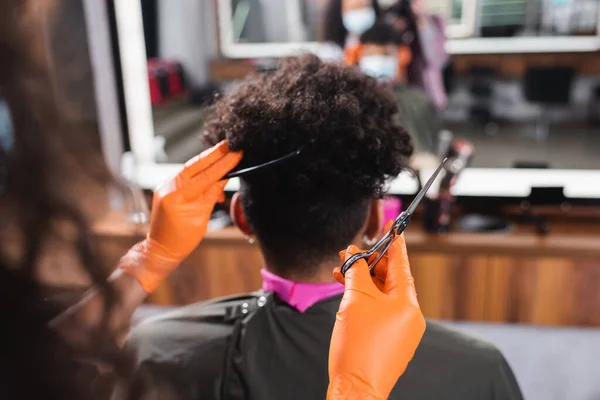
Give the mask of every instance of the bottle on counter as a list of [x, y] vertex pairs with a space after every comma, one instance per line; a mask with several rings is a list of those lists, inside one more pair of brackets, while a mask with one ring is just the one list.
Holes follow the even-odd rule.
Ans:
[[474, 147], [469, 141], [462, 139], [455, 139], [448, 150], [447, 156], [449, 159], [437, 190], [430, 190], [430, 194], [424, 201], [425, 208], [424, 215], [424, 228], [427, 232], [438, 233], [444, 233], [449, 231], [451, 226], [451, 209], [455, 199], [452, 193], [452, 190], [460, 174], [469, 164], [472, 158], [474, 151]]

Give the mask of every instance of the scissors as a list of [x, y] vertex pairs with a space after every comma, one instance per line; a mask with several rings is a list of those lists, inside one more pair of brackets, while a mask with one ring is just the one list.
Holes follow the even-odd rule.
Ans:
[[368, 262], [373, 254], [378, 253], [374, 260], [368, 264], [370, 272], [386, 253], [396, 236], [400, 235], [406, 228], [411, 219], [413, 213], [444, 167], [449, 158], [445, 158], [427, 182], [419, 192], [406, 210], [400, 214], [388, 232], [368, 251], [358, 253], [352, 256], [342, 265], [341, 272], [344, 276], [350, 267], [360, 259], [364, 259]]

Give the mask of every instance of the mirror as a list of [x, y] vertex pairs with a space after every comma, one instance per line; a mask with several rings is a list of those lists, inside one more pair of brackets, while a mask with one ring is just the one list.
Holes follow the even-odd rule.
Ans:
[[[318, 51], [318, 43], [324, 11], [328, 0], [218, 0], [218, 12], [220, 31], [221, 51], [227, 58], [261, 58], [289, 56], [304, 51]], [[477, 0], [427, 0], [426, 7], [433, 13], [441, 15], [447, 22], [447, 37], [452, 38], [462, 38], [471, 36], [474, 32]], [[395, 0], [379, 0], [381, 7], [385, 9], [394, 4]]]
[[[229, 90], [226, 83], [213, 81], [209, 68], [209, 60], [219, 60], [218, 66], [244, 72], [257, 67], [253, 62], [232, 60], [221, 60], [218, 50], [213, 2], [192, 2], [185, 0], [170, 0], [159, 3], [157, 30], [144, 29], [153, 12], [143, 12], [143, 5], [151, 2], [115, 2], [127, 124], [134, 165], [123, 171], [127, 177], [145, 188], [152, 188], [178, 171], [186, 160], [201, 151], [200, 134], [205, 116], [205, 108], [215, 91]], [[574, 141], [573, 121], [561, 120], [562, 116], [578, 116], [581, 127], [588, 108], [597, 107], [597, 101], [588, 107], [587, 101], [597, 99], [589, 92], [600, 82], [593, 76], [571, 79], [572, 100], [543, 114], [543, 101], [548, 93], [525, 93], [526, 88], [548, 88], [538, 83], [541, 74], [529, 70], [528, 86], [523, 84], [524, 76], [521, 72], [509, 80], [490, 78], [489, 68], [478, 68], [456, 81], [451, 92], [450, 106], [444, 116], [445, 126], [459, 136], [467, 138], [476, 145], [477, 156], [471, 168], [465, 170], [454, 190], [460, 196], [526, 197], [533, 186], [549, 187], [562, 186], [567, 197], [582, 198], [600, 198], [600, 187], [588, 184], [599, 179], [596, 135], [587, 128], [577, 130], [578, 139]], [[597, 38], [541, 38], [510, 40], [479, 38], [449, 41], [454, 42], [476, 43], [482, 54], [497, 53], [489, 58], [492, 68], [502, 63], [497, 60], [510, 56], [499, 53], [562, 52], [587, 51], [589, 44], [596, 45]], [[172, 65], [182, 65], [158, 79], [159, 87], [170, 87], [169, 76], [176, 78], [182, 73], [184, 91], [153, 105], [148, 76], [148, 64], [155, 57], [166, 59]], [[274, 58], [273, 49], [290, 55], [290, 48], [305, 49], [316, 42], [252, 42], [252, 37], [240, 24], [236, 30], [239, 39], [248, 42], [234, 44], [249, 58], [258, 58], [260, 52]], [[464, 20], [474, 2], [453, 2], [429, 0], [429, 7], [444, 7], [456, 20]], [[412, 194], [415, 187], [413, 180], [402, 176], [390, 185], [391, 194]], [[165, 158], [161, 159], [156, 151], [157, 143], [164, 139]], [[214, 4], [219, 12], [224, 3], [230, 8], [240, 3], [222, 0]], [[153, 57], [152, 35], [158, 36], [158, 51]], [[237, 180], [230, 180], [229, 190], [236, 190]], [[550, 160], [552, 169], [545, 169], [541, 161]], [[322, 9], [323, 2], [315, 0], [316, 10]], [[492, 93], [495, 98], [480, 100], [487, 93]], [[561, 97], [570, 92], [566, 85], [561, 91]], [[552, 121], [551, 133], [542, 128]], [[573, 50], [573, 46], [582, 41], [581, 50]], [[178, 127], [169, 134], [163, 127]], [[243, 8], [238, 12], [242, 16], [250, 13]], [[556, 43], [563, 43], [564, 50], [556, 49]], [[485, 0], [486, 8], [497, 0]], [[497, 123], [489, 118], [490, 113], [499, 119]], [[539, 51], [541, 42], [545, 43], [545, 50]], [[543, 61], [548, 58], [544, 55], [536, 58]], [[287, 36], [285, 40], [299, 40]], [[237, 78], [224, 77], [223, 81]], [[490, 110], [480, 107], [487, 104]], [[498, 158], [489, 156], [498, 153]], [[512, 54], [513, 59], [521, 56]]]

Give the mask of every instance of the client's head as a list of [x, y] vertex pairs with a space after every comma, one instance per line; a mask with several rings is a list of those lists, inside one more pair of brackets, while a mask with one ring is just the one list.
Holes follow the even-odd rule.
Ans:
[[366, 74], [376, 78], [387, 80], [392, 80], [398, 76], [401, 62], [400, 58], [399, 47], [395, 42], [393, 28], [388, 24], [382, 21], [378, 21], [375, 25], [365, 32], [360, 36], [361, 50], [358, 62], [361, 70]]
[[321, 62], [316, 56], [309, 55], [283, 61], [278, 70], [249, 80], [216, 102], [207, 121], [204, 138], [210, 145], [227, 138], [232, 149], [244, 151], [242, 166], [252, 166], [276, 159], [303, 147], [300, 155], [277, 166], [243, 178], [238, 196], [233, 198], [232, 211], [235, 222], [244, 233], [256, 236], [268, 269], [284, 277], [300, 280], [310, 280], [324, 268], [339, 263], [338, 252], [352, 243], [361, 244], [362, 237], [373, 238], [378, 234], [382, 224], [379, 199], [389, 178], [397, 175], [405, 167], [412, 152], [411, 137], [402, 127], [393, 95], [374, 79], [364, 75], [356, 68]]

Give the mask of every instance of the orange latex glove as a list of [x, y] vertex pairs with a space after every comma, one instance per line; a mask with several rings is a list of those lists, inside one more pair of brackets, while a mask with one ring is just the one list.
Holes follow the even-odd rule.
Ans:
[[145, 240], [137, 244], [121, 259], [119, 267], [139, 281], [146, 292], [152, 293], [159, 285], [198, 245], [205, 234], [212, 211], [216, 203], [224, 199], [223, 190], [227, 182], [220, 179], [238, 164], [242, 157], [241, 153], [230, 152], [226, 141], [222, 141], [212, 148], [189, 160], [180, 173], [162, 184], [154, 193], [149, 232]]
[[344, 47], [344, 61], [346, 65], [357, 65], [361, 57], [363, 49], [363, 45], [359, 43], [360, 44], [351, 45]]
[[[398, 236], [389, 248], [387, 256], [381, 259], [375, 269], [375, 276], [371, 276], [367, 263], [362, 259], [351, 267], [343, 278], [338, 267], [334, 272], [336, 279], [345, 285], [345, 291], [337, 316], [332, 336], [329, 357], [329, 369], [330, 383], [326, 399], [359, 399], [364, 400], [387, 399], [398, 379], [404, 372], [416, 349], [424, 333], [426, 324], [418, 303], [403, 236]], [[341, 256], [343, 261], [360, 251], [356, 246], [350, 246]]]

